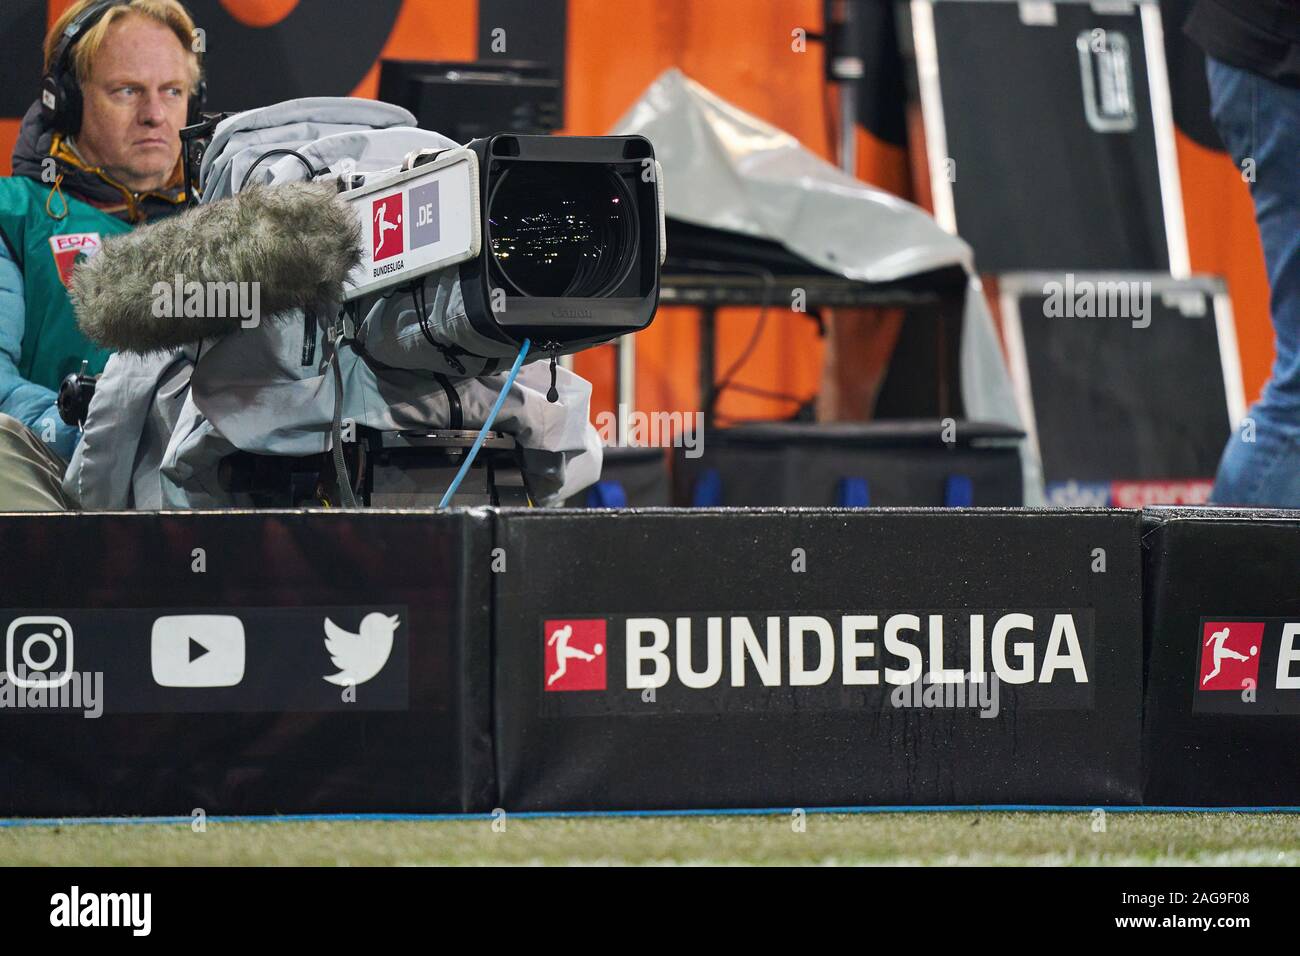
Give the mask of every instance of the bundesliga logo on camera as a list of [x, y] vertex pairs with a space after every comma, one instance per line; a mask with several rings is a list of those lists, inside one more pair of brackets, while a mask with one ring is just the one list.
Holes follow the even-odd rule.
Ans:
[[372, 260], [377, 262], [402, 254], [404, 250], [403, 209], [403, 194], [399, 192], [374, 201], [372, 208]]

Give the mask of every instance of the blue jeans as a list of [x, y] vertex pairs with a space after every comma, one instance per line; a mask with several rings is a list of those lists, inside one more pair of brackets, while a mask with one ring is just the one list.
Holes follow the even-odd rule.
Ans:
[[1269, 279], [1271, 316], [1275, 332], [1275, 361], [1260, 399], [1248, 410], [1246, 420], [1229, 440], [1220, 463], [1211, 499], [1214, 504], [1300, 508], [1300, 89], [1282, 86], [1264, 77], [1207, 57], [1212, 117], [1225, 146], [1240, 170], [1248, 159], [1253, 162], [1255, 177], [1250, 186]]

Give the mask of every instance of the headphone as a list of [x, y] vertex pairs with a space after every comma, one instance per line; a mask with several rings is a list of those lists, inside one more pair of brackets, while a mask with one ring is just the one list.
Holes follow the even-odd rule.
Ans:
[[[101, 0], [89, 6], [66, 25], [52, 56], [48, 70], [43, 77], [41, 87], [41, 101], [42, 113], [48, 125], [67, 135], [75, 135], [80, 129], [83, 112], [83, 95], [69, 60], [72, 48], [113, 7], [129, 5], [130, 0]], [[189, 99], [187, 125], [193, 125], [200, 121], [206, 98], [206, 81], [201, 75], [196, 89]]]

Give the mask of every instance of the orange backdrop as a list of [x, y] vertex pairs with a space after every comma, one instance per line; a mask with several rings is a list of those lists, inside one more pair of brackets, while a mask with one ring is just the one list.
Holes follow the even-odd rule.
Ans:
[[[616, 0], [569, 0], [566, 133], [605, 133], [659, 72], [674, 65], [730, 102], [790, 132], [816, 153], [831, 157], [822, 92], [821, 47], [810, 43], [806, 53], [793, 52], [790, 34], [796, 27], [821, 28], [821, 0]], [[1254, 400], [1266, 378], [1273, 355], [1263, 260], [1246, 185], [1229, 158], [1200, 147], [1179, 133], [1178, 146], [1193, 270], [1226, 276], [1233, 296], [1247, 399]], [[665, 307], [649, 330], [638, 336], [638, 406], [686, 411], [698, 408], [695, 312]], [[821, 344], [808, 319], [778, 308], [770, 314], [764, 335], [738, 381], [805, 397], [817, 390], [821, 370]], [[382, 56], [437, 59], [473, 59], [477, 45], [477, 0], [406, 0]], [[910, 199], [909, 174], [905, 152], [859, 131], [859, 177]], [[724, 310], [719, 313], [718, 364], [723, 369], [740, 353], [753, 329], [754, 310]], [[608, 348], [577, 356], [577, 369], [595, 383], [595, 412], [613, 405], [613, 359]], [[220, 0], [237, 17], [251, 25], [268, 26], [293, 8], [298, 0]], [[792, 409], [788, 403], [730, 392], [720, 405], [720, 413], [735, 417], [781, 416]], [[7, 174], [18, 121], [0, 119], [0, 174]], [[377, 88], [377, 65], [353, 92], [373, 97]], [[51, 23], [72, 0], [49, 0], [47, 21]]]

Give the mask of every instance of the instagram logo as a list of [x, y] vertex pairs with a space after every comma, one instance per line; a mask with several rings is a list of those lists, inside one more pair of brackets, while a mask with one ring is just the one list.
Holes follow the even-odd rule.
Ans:
[[8, 627], [6, 637], [6, 670], [14, 686], [59, 688], [71, 680], [73, 661], [73, 631], [65, 619], [52, 616], [25, 616], [13, 620]]

